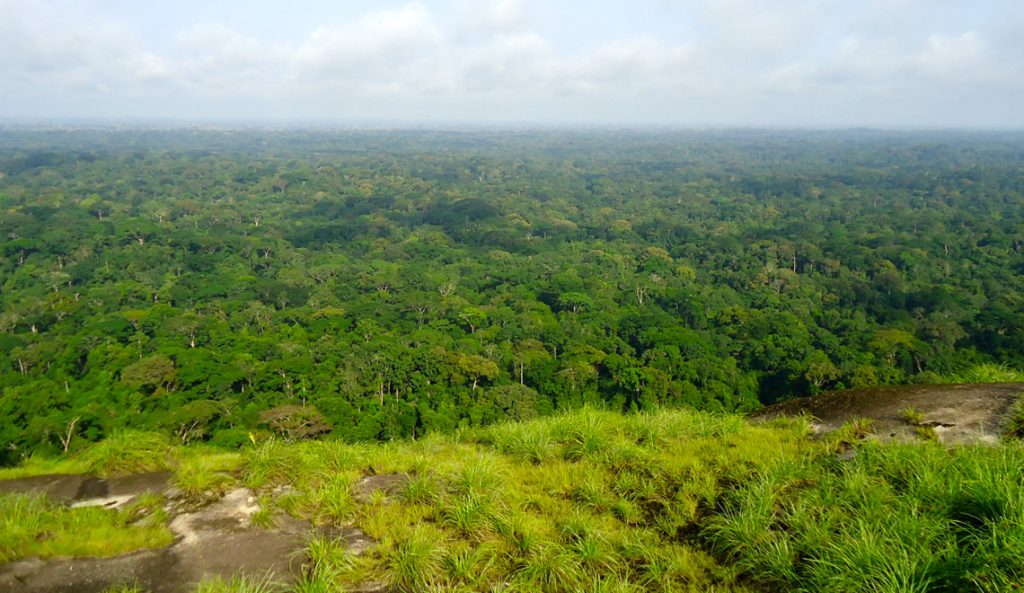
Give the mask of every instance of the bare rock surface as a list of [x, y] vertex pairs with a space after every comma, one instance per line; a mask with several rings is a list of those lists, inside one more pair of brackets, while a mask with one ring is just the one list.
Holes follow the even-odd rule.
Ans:
[[[1024, 393], [1024, 383], [992, 384], [931, 385], [871, 388], [837, 391], [816, 396], [791, 400], [767, 407], [755, 413], [754, 418], [767, 419], [808, 414], [814, 418], [816, 430], [823, 435], [832, 432], [851, 420], [860, 418], [872, 420], [871, 428], [876, 438], [896, 440], [914, 440], [919, 427], [933, 428], [940, 442], [951, 444], [998, 442], [1004, 420], [1010, 408]], [[905, 410], [912, 410], [921, 415], [921, 420], [913, 423], [906, 418]]]
[[[218, 576], [227, 578], [237, 574], [288, 583], [300, 572], [308, 539], [319, 534], [342, 541], [354, 555], [362, 554], [375, 542], [356, 527], [318, 529], [304, 521], [286, 516], [276, 517], [272, 528], [264, 529], [253, 525], [252, 517], [260, 508], [254, 492], [240, 487], [204, 507], [174, 514], [169, 526], [175, 535], [174, 544], [164, 548], [145, 550], [108, 558], [61, 558], [46, 560], [28, 558], [0, 566], [0, 593], [99, 593], [113, 586], [132, 583], [151, 593], [189, 593], [202, 580]], [[168, 476], [159, 477], [139, 475], [84, 488], [91, 478], [80, 476], [51, 476], [0, 483], [1, 492], [44, 493], [70, 505], [107, 504], [98, 502], [153, 490], [159, 483], [166, 490]], [[83, 493], [96, 495], [91, 498], [84, 497]]]
[[388, 585], [381, 581], [375, 581], [367, 581], [346, 589], [347, 593], [387, 593], [393, 590], [388, 587]]
[[171, 475], [169, 472], [151, 472], [106, 479], [88, 475], [62, 474], [28, 477], [0, 481], [0, 494], [37, 494], [44, 495], [54, 501], [75, 506], [108, 506], [111, 501], [117, 502], [117, 506], [132, 501], [138, 496], [147, 492], [158, 494], [166, 490]]
[[378, 474], [364, 477], [353, 485], [353, 497], [358, 501], [365, 504], [371, 502], [373, 498], [377, 493], [381, 493], [386, 497], [393, 496], [399, 493], [409, 480], [409, 476], [405, 474]]
[[[90, 481], [99, 481], [98, 478], [80, 475], [44, 475], [0, 481], [0, 494], [40, 494], [58, 502], [69, 503], [79, 499], [79, 493], [86, 488], [85, 484]], [[93, 484], [89, 484], [88, 488], [94, 488]]]

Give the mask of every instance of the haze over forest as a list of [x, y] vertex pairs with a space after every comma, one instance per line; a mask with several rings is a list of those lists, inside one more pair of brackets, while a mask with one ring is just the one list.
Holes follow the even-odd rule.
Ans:
[[301, 124], [449, 125], [453, 124], [745, 126], [767, 127], [1020, 128], [1024, 122], [1023, 4], [1010, 0], [878, 0], [869, 2], [644, 0], [630, 3], [531, 0], [334, 2], [305, 0], [283, 7], [277, 3], [191, 0], [143, 4], [121, 0], [86, 0], [82, 2], [0, 0], [0, 118], [9, 122], [47, 122], [73, 120], [268, 121]]

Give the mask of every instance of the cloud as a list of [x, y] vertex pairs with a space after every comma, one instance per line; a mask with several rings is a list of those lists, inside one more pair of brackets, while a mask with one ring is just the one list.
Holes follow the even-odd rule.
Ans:
[[460, 53], [463, 57], [454, 74], [466, 92], [488, 94], [498, 91], [524, 91], [533, 93], [543, 88], [558, 77], [557, 58], [551, 46], [545, 39], [534, 33], [497, 35], [487, 42], [474, 45], [471, 51]]
[[916, 60], [921, 73], [934, 78], [958, 81], [986, 75], [987, 66], [995, 61], [990, 54], [985, 42], [973, 31], [969, 31], [953, 36], [937, 34], [928, 37]]
[[101, 82], [120, 75], [124, 69], [130, 70], [139, 54], [145, 53], [137, 38], [125, 24], [112, 20], [97, 20], [84, 13], [73, 11], [62, 11], [47, 3], [21, 3], [6, 1], [0, 4], [0, 66], [5, 74], [32, 81], [79, 84], [91, 80]]
[[392, 69], [397, 66], [407, 65], [428, 54], [436, 52], [444, 37], [433, 21], [430, 12], [421, 4], [410, 4], [399, 8], [368, 13], [353, 22], [334, 27], [319, 27], [299, 47], [294, 57], [299, 69], [314, 75], [329, 75], [359, 73], [373, 73], [382, 68]]
[[[460, 118], [677, 122], [681, 123], [804, 124], [992, 122], [995, 117], [1024, 126], [1024, 50], [1020, 29], [996, 9], [1024, 12], [1001, 0], [978, 0], [993, 10], [973, 12], [953, 0], [870, 0], [857, 4], [812, 0], [649, 0], [628, 14], [611, 2], [542, 4], [529, 0], [503, 0], [392, 4], [345, 16], [295, 6], [288, 35], [245, 29], [245, 24], [183, 16], [173, 26], [143, 21], [131, 3], [109, 4], [115, 0], [33, 1], [0, 0], [0, 99], [7, 115], [69, 115], [264, 116]], [[240, 4], [237, 9], [258, 12], [267, 8]]]
[[483, 28], [490, 32], [506, 32], [520, 29], [527, 24], [531, 10], [527, 0], [481, 0], [472, 3], [472, 8], [469, 15], [470, 23], [476, 28]]
[[203, 23], [179, 32], [176, 36], [176, 41], [182, 52], [182, 59], [190, 68], [213, 71], [218, 73], [231, 72], [246, 74], [262, 70], [266, 65], [278, 62], [282, 56], [282, 49], [268, 45], [253, 37], [239, 33], [219, 24]]
[[824, 9], [826, 3], [814, 0], [782, 1], [752, 0], [716, 0], [712, 2], [695, 2], [692, 9], [701, 30], [705, 33], [707, 49], [718, 56], [729, 55], [741, 55], [743, 59], [760, 61], [775, 58], [816, 43], [819, 33], [826, 29]]
[[678, 81], [685, 76], [693, 54], [693, 48], [688, 45], [668, 45], [650, 37], [641, 37], [614, 41], [598, 48], [590, 55], [586, 56], [575, 70], [573, 78], [593, 88], [611, 91], [617, 88], [631, 94], [648, 89], [655, 89]]

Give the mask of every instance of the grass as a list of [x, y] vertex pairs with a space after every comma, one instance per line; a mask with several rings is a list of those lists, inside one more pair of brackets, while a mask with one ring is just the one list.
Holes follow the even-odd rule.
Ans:
[[438, 576], [441, 568], [441, 557], [442, 551], [437, 544], [442, 535], [423, 525], [417, 525], [405, 533], [399, 534], [399, 538], [386, 556], [388, 572], [387, 580], [394, 589], [401, 592], [412, 593], [426, 590]]
[[1004, 437], [1010, 439], [1024, 439], [1024, 394], [1018, 398], [1018, 399], [1010, 408], [1004, 420], [1002, 431]]
[[137, 473], [170, 469], [173, 464], [173, 449], [169, 437], [156, 433], [127, 430], [112, 434], [106, 439], [90, 447], [81, 454], [80, 458], [88, 472], [102, 476]]
[[284, 586], [275, 582], [268, 575], [263, 577], [256, 577], [238, 576], [227, 579], [217, 577], [205, 580], [195, 589], [195, 593], [276, 593], [286, 590]]
[[[112, 510], [98, 507], [70, 508], [50, 502], [42, 497], [3, 494], [0, 498], [0, 563], [30, 556], [46, 558], [62, 556], [110, 556], [137, 549], [164, 546], [171, 543], [172, 534], [166, 527], [158, 496], [143, 496], [134, 504], [124, 509]], [[135, 521], [144, 514], [153, 518], [146, 521]]]
[[923, 423], [925, 419], [925, 413], [918, 409], [910, 407], [900, 411], [900, 418], [907, 424], [913, 426], [917, 426]]
[[985, 364], [977, 365], [960, 373], [950, 375], [942, 378], [944, 383], [987, 383], [1024, 382], [1024, 371], [1012, 368], [1004, 364], [992, 364]]
[[812, 464], [786, 475], [766, 476], [726, 494], [723, 514], [711, 518], [702, 534], [722, 556], [740, 564], [747, 575], [755, 580], [810, 591], [897, 591], [1013, 591], [1002, 586], [1024, 578], [1024, 555], [1011, 560], [995, 550], [1004, 545], [1019, 551], [1023, 545], [1024, 489], [1019, 471], [1024, 455], [1020, 447], [974, 447], [948, 449], [933, 445], [867, 444], [855, 459], [842, 464]]
[[5, 480], [22, 478], [41, 475], [62, 474], [60, 475], [88, 473], [89, 466], [77, 457], [53, 457], [33, 456], [28, 458], [16, 467], [0, 468], [0, 480]]
[[200, 449], [189, 449], [183, 454], [179, 454], [175, 473], [174, 482], [187, 496], [194, 497], [220, 495], [238, 484], [237, 475], [241, 469], [243, 458], [239, 453]]
[[[929, 442], [883, 444], [863, 439], [870, 426], [854, 421], [825, 440], [810, 438], [807, 418], [752, 425], [737, 417], [685, 411], [660, 411], [626, 416], [587, 409], [548, 418], [382, 445], [356, 445], [327, 441], [287, 444], [266, 440], [238, 455], [191, 449], [170, 451], [178, 485], [190, 492], [207, 492], [243, 484], [258, 490], [266, 512], [255, 522], [271, 528], [274, 513], [285, 512], [320, 524], [355, 525], [377, 541], [366, 553], [355, 557], [338, 542], [318, 537], [309, 544], [295, 593], [328, 593], [375, 581], [398, 591], [668, 592], [673, 591], [919, 592], [1010, 592], [1024, 581], [1024, 445], [1010, 439], [1002, 445], [948, 448]], [[32, 499], [19, 499], [24, 508], [0, 507], [1, 542], [18, 528], [19, 555], [40, 544], [36, 534], [66, 531], [85, 541], [97, 537], [82, 524], [61, 523], [56, 517], [69, 512]], [[396, 495], [356, 499], [352, 486], [366, 474], [404, 473], [411, 478]], [[266, 591], [258, 581], [204, 583], [202, 593]], [[137, 527], [108, 515], [102, 520], [122, 531]], [[167, 452], [149, 445], [144, 459], [166, 459]], [[858, 453], [844, 462], [835, 452], [855, 447]], [[87, 451], [81, 459], [105, 459]], [[127, 546], [139, 543], [121, 534]], [[288, 494], [270, 494], [283, 486]]]
[[133, 584], [124, 584], [104, 589], [102, 593], [145, 593], [143, 589], [137, 585]]

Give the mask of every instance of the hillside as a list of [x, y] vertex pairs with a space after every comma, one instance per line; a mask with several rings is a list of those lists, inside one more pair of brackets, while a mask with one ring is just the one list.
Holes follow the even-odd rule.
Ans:
[[[275, 440], [259, 441], [237, 453], [174, 445], [159, 435], [127, 432], [64, 460], [37, 459], [0, 473], [0, 556], [0, 591], [26, 593], [119, 591], [236, 593], [279, 590], [303, 593], [338, 591], [657, 591], [972, 592], [1001, 593], [1018, 590], [1024, 579], [1024, 449], [1019, 442], [946, 448], [927, 441], [887, 444], [866, 440], [855, 423], [822, 438], [812, 438], [809, 421], [799, 418], [752, 424], [737, 416], [679, 410], [623, 415], [586, 409], [549, 418], [379, 445], [324, 440], [288, 444]], [[70, 507], [26, 494], [41, 489], [66, 500]]]

